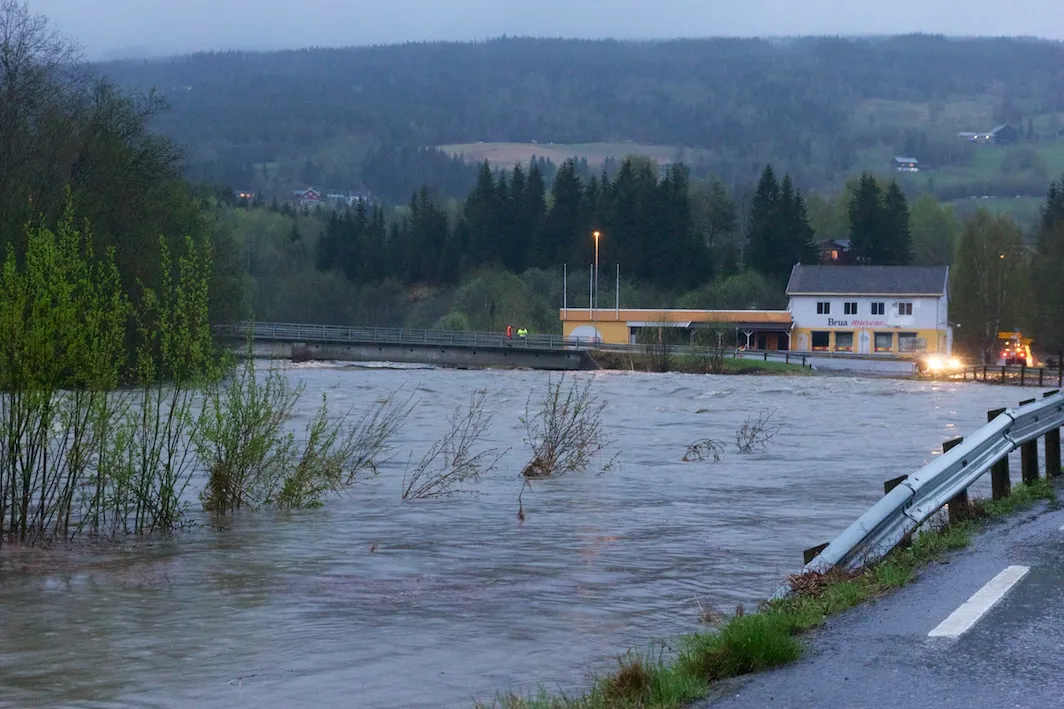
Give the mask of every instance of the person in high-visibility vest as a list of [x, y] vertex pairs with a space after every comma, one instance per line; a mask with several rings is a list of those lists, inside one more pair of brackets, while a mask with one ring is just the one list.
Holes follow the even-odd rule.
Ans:
[[528, 334], [528, 330], [522, 327], [523, 328], [518, 329], [517, 333], [519, 338], [524, 339], [526, 338]]

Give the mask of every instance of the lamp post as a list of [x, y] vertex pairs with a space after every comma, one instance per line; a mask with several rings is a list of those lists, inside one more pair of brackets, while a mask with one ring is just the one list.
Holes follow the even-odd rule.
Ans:
[[599, 269], [599, 242], [601, 235], [600, 231], [596, 230], [593, 233], [595, 245], [594, 278], [594, 299], [593, 308], [597, 310], [599, 291], [598, 285], [599, 279], [598, 275]]

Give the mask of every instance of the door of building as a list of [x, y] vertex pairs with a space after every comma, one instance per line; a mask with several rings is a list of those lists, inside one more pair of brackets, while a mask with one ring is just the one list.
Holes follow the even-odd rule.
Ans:
[[871, 354], [871, 339], [870, 334], [866, 331], [861, 331], [858, 338], [858, 350], [859, 354]]

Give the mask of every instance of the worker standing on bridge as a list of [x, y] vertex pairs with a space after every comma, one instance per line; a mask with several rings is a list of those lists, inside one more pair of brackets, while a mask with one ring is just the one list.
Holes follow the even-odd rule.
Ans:
[[508, 324], [506, 328], [506, 336], [508, 339], [512, 339], [513, 335], [513, 328], [512, 324]]
[[527, 337], [528, 333], [528, 330], [522, 327], [523, 328], [518, 329], [517, 333], [519, 338], [523, 340]]

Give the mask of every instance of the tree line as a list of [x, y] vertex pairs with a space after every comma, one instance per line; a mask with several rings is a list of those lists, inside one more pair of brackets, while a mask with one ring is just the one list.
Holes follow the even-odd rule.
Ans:
[[951, 319], [959, 325], [955, 334], [966, 350], [979, 362], [994, 364], [997, 360], [998, 336], [1000, 332], [1022, 331], [1034, 338], [1034, 351], [1049, 354], [1059, 362], [1064, 351], [1064, 178], [1050, 185], [1032, 243], [1011, 218], [980, 210], [964, 222], [957, 249], [956, 264], [951, 276]]
[[[213, 52], [159, 61], [124, 60], [100, 66], [118, 85], [160, 89], [173, 108], [152, 123], [187, 150], [189, 176], [249, 189], [257, 176], [281, 170], [288, 186], [305, 178], [341, 189], [365, 187], [385, 193], [392, 189], [379, 161], [393, 151], [407, 151], [393, 163], [417, 171], [417, 182], [436, 183], [449, 195], [464, 194], [461, 167], [418, 160], [413, 151], [430, 146], [481, 141], [578, 143], [630, 141], [705, 149], [693, 161], [695, 174], [719, 174], [729, 185], [752, 181], [751, 166], [771, 162], [786, 169], [800, 186], [820, 186], [852, 171], [862, 149], [885, 146], [896, 151], [908, 148], [928, 164], [949, 165], [970, 162], [972, 148], [955, 139], [956, 130], [983, 130], [1009, 121], [1027, 133], [1032, 117], [1064, 110], [1059, 68], [1064, 62], [1064, 46], [1016, 39], [962, 39], [917, 35], [882, 38], [714, 39], [638, 42], [506, 38], [474, 43], [435, 43], [272, 52]], [[870, 100], [910, 106], [931, 120], [869, 118], [862, 110]], [[974, 113], [969, 126], [947, 106], [958, 97], [979, 98], [993, 109]]]
[[319, 270], [337, 269], [352, 281], [369, 282], [395, 277], [405, 283], [453, 284], [469, 271], [488, 266], [520, 274], [528, 268], [553, 269], [565, 264], [581, 269], [596, 260], [594, 232], [600, 232], [598, 257], [601, 264], [618, 265], [625, 275], [638, 281], [674, 289], [692, 288], [718, 276], [750, 268], [782, 284], [796, 262], [815, 263], [818, 255], [804, 197], [787, 174], [779, 183], [771, 166], [766, 166], [748, 215], [749, 233], [741, 235], [735, 202], [719, 181], [692, 183], [687, 166], [675, 164], [662, 169], [647, 159], [623, 160], [612, 177], [606, 172], [583, 179], [573, 160], [561, 164], [549, 188], [537, 162], [495, 174], [486, 162], [481, 166], [474, 187], [455, 210], [434, 202], [430, 188], [424, 185], [392, 219], [385, 219], [386, 207], [359, 202], [351, 209], [319, 215], [325, 226], [316, 247], [315, 262]]

